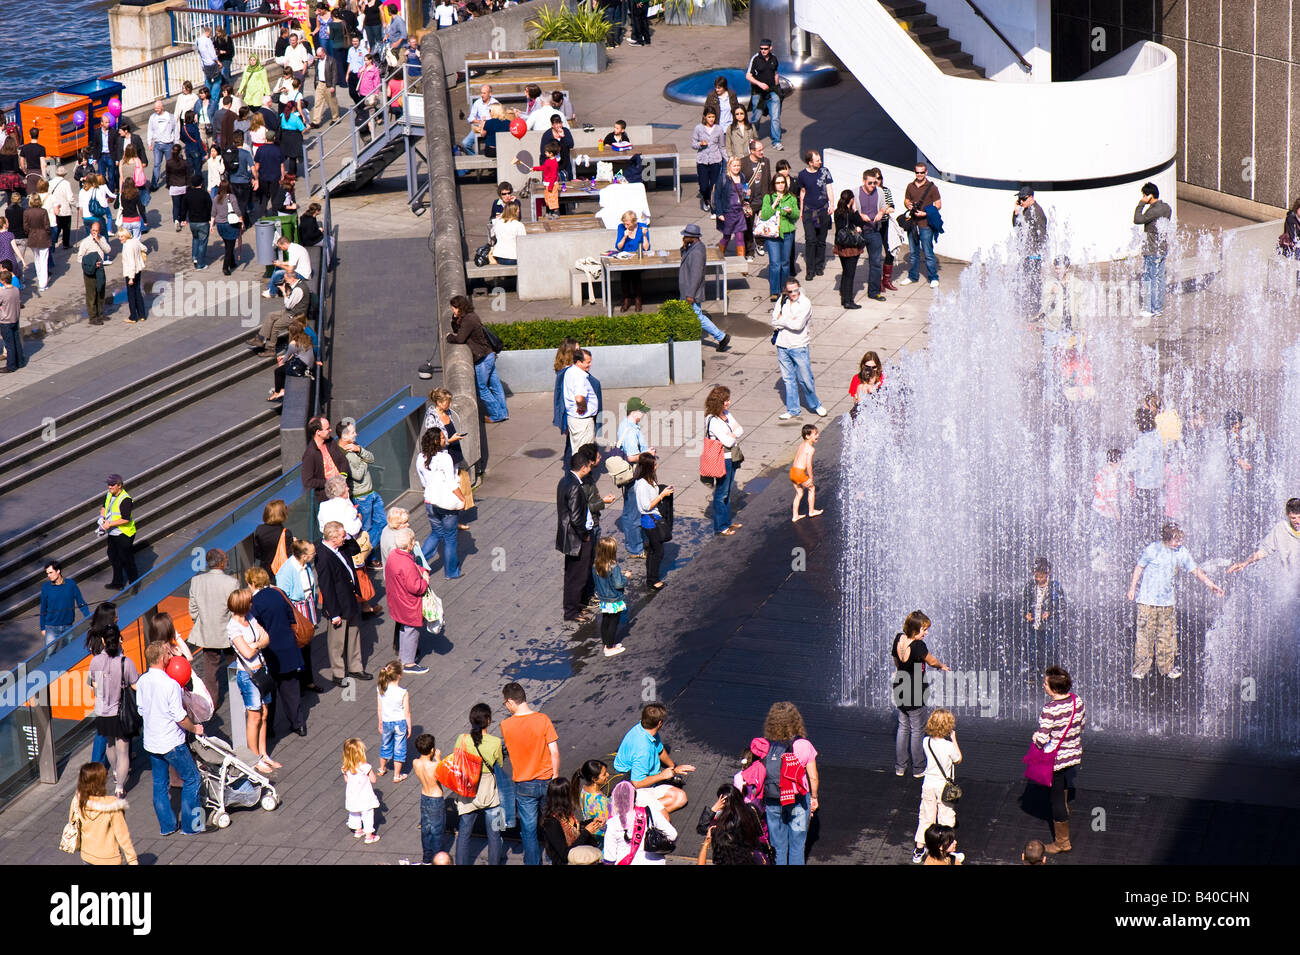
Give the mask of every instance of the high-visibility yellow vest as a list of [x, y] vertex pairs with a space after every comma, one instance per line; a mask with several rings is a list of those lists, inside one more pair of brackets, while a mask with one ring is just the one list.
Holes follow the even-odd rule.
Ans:
[[[106, 522], [122, 519], [119, 510], [122, 501], [130, 496], [124, 487], [115, 497], [111, 492], [107, 494], [104, 506], [106, 513]], [[136, 526], [134, 520], [132, 520], [113, 529], [121, 531], [125, 536], [132, 537], [136, 534]]]

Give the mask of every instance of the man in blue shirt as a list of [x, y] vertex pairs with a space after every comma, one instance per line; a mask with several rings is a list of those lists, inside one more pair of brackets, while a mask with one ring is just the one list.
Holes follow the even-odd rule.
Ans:
[[39, 625], [46, 644], [52, 643], [75, 624], [75, 609], [80, 609], [84, 618], [90, 617], [90, 610], [76, 583], [63, 577], [61, 561], [50, 560], [45, 563], [46, 582], [41, 587]]
[[667, 711], [663, 703], [653, 702], [643, 707], [639, 724], [629, 730], [620, 744], [614, 760], [614, 771], [626, 774], [636, 790], [649, 790], [651, 798], [658, 798], [666, 815], [686, 805], [687, 794], [671, 782], [676, 774], [694, 772], [695, 766], [684, 764], [676, 765], [665, 749], [660, 737]]
[[1165, 523], [1161, 530], [1161, 541], [1152, 543], [1145, 548], [1134, 570], [1127, 598], [1137, 602], [1136, 654], [1132, 677], [1137, 680], [1144, 680], [1150, 670], [1154, 648], [1156, 666], [1159, 673], [1173, 680], [1181, 677], [1182, 669], [1174, 665], [1177, 649], [1175, 612], [1174, 578], [1179, 567], [1195, 576], [1213, 592], [1221, 597], [1225, 594], [1197, 565], [1183, 543], [1183, 533], [1177, 524]]

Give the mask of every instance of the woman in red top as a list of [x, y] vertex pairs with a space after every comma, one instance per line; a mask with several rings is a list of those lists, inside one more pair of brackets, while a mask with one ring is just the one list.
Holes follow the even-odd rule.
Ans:
[[875, 351], [868, 351], [862, 357], [858, 373], [852, 377], [849, 387], [849, 393], [854, 399], [856, 403], [860, 401], [863, 394], [873, 394], [883, 386], [884, 380], [881, 359]]

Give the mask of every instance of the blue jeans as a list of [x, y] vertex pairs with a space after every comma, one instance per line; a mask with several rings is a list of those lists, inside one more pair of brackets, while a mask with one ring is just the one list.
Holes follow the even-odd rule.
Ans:
[[487, 417], [496, 421], [508, 419], [508, 411], [503, 387], [495, 370], [496, 358], [495, 353], [490, 353], [474, 365], [479, 400], [483, 403]]
[[285, 271], [277, 266], [273, 271], [269, 280], [268, 289], [272, 294], [283, 294], [281, 287], [285, 278]]
[[202, 808], [199, 801], [200, 777], [193, 758], [187, 746], [183, 742], [166, 754], [149, 753], [153, 780], [153, 803], [161, 834], [168, 835], [178, 830], [178, 821], [170, 803], [168, 767], [174, 768], [182, 781], [180, 829], [187, 834], [202, 832], [205, 827]]
[[103, 763], [108, 766], [106, 755], [108, 744], [108, 738], [100, 734], [96, 733], [93, 740], [92, 747], [91, 762]]
[[810, 353], [808, 345], [797, 348], [777, 348], [778, 360], [784, 385], [786, 409], [793, 417], [803, 413], [799, 401], [801, 388], [810, 409], [816, 409], [821, 403], [815, 391], [815, 386], [810, 363]]
[[780, 125], [781, 105], [781, 98], [776, 90], [765, 91], [754, 89], [751, 94], [750, 109], [750, 123], [757, 128], [760, 107], [765, 98], [770, 118], [770, 137], [774, 146], [781, 144], [781, 129]]
[[730, 457], [730, 453], [724, 449], [724, 461], [726, 473], [722, 478], [716, 479], [713, 494], [713, 524], [715, 533], [719, 533], [731, 526], [731, 510], [729, 496], [735, 481], [735, 466]]
[[69, 630], [71, 629], [72, 625], [51, 625], [45, 626], [45, 644], [48, 645], [56, 640]]
[[773, 295], [781, 294], [790, 276], [789, 265], [795, 242], [795, 233], [792, 231], [776, 239], [769, 238], [763, 239], [767, 251], [768, 265], [769, 292]]
[[910, 754], [912, 774], [923, 773], [926, 767], [926, 758], [923, 745], [926, 714], [924, 706], [910, 711], [897, 710], [896, 748], [895, 771], [906, 773]]
[[930, 228], [919, 226], [909, 232], [909, 240], [911, 253], [909, 263], [909, 278], [914, 282], [919, 281], [919, 268], [921, 256], [924, 256], [927, 272], [931, 280], [938, 280], [938, 265], [933, 249], [933, 234]]
[[354, 503], [357, 507], [362, 525], [368, 534], [374, 549], [371, 556], [376, 563], [381, 557], [378, 546], [382, 532], [386, 525], [386, 513], [384, 503], [380, 495], [373, 491], [371, 493], [354, 499]]
[[541, 804], [549, 784], [549, 780], [530, 780], [515, 782], [515, 792], [516, 806], [523, 848], [525, 865], [536, 866], [541, 864], [542, 855], [538, 839], [538, 819]]
[[[95, 160], [97, 174], [105, 178], [110, 192], [116, 194], [118, 190], [118, 178], [117, 165], [108, 154], [100, 154]], [[97, 135], [92, 133], [92, 140]]]
[[208, 222], [190, 224], [190, 230], [192, 234], [192, 260], [198, 263], [198, 268], [206, 267], [206, 259], [210, 230], [210, 226]]
[[506, 828], [504, 810], [499, 806], [484, 810], [479, 810], [463, 813], [459, 816], [457, 838], [455, 853], [455, 865], [460, 866], [473, 865], [473, 856], [469, 840], [476, 820], [481, 814], [485, 815], [485, 826], [489, 850], [489, 865], [505, 865], [506, 855], [502, 832]]
[[461, 141], [461, 145], [465, 152], [472, 155], [476, 152], [477, 133], [471, 128], [465, 138]]
[[693, 311], [700, 322], [702, 333], [713, 338], [720, 343], [726, 334], [716, 325], [702, 309], [698, 302], [692, 303]]
[[458, 511], [442, 509], [426, 502], [426, 513], [430, 522], [431, 532], [421, 547], [426, 560], [431, 562], [437, 552], [440, 541], [443, 549], [444, 576], [449, 580], [460, 576], [457, 548], [458, 520]]
[[764, 806], [768, 826], [770, 841], [775, 851], [775, 865], [804, 865], [805, 846], [810, 817], [809, 798], [807, 794], [797, 796], [793, 804], [786, 806], [769, 804]]
[[633, 556], [644, 552], [644, 543], [640, 526], [640, 517], [633, 485], [629, 484], [623, 488], [623, 507], [620, 524], [625, 537], [626, 551]]
[[[434, 797], [420, 794], [420, 830], [422, 849], [422, 861], [425, 865], [432, 863], [434, 855], [443, 850], [445, 839], [445, 823], [446, 801], [445, 797]], [[393, 724], [385, 724], [386, 727]]]
[[173, 143], [154, 142], [153, 147], [153, 162], [151, 180], [151, 191], [157, 191], [159, 187], [159, 173], [164, 170], [166, 162], [170, 155]]
[[1165, 255], [1143, 255], [1142, 295], [1145, 308], [1154, 314], [1158, 315], [1163, 312], [1165, 295]]
[[380, 754], [381, 759], [390, 760], [399, 763], [405, 763], [407, 754], [407, 737], [409, 733], [409, 728], [405, 720], [385, 721], [382, 724], [381, 749]]

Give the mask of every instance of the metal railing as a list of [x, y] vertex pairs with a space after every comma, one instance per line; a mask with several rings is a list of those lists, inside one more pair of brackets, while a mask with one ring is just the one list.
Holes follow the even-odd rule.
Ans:
[[[85, 741], [93, 724], [91, 702], [84, 690], [86, 651], [83, 646], [90, 621], [83, 620], [61, 637], [12, 669], [0, 670], [0, 806], [8, 802], [34, 781], [56, 782], [57, 759]], [[320, 530], [311, 507], [311, 496], [302, 489], [300, 468], [295, 468], [251, 494], [242, 504], [226, 513], [125, 590], [113, 596], [118, 608], [118, 627], [124, 634], [153, 616], [162, 601], [187, 595], [190, 579], [203, 569], [203, 553], [217, 546], [229, 554], [229, 572], [241, 577], [244, 569], [252, 565], [250, 547], [244, 545], [258, 524], [267, 501], [282, 498], [290, 511], [286, 523], [295, 535], [317, 542]], [[410, 488], [410, 468], [424, 416], [424, 400], [411, 397], [407, 387], [386, 399], [358, 422], [359, 441], [375, 454], [376, 463], [371, 465], [378, 493], [391, 501]]]
[[[392, 96], [387, 95], [387, 82], [392, 73], [385, 74], [382, 103], [369, 112], [372, 117], [383, 117], [383, 134], [377, 132], [369, 142], [362, 142], [361, 131], [366, 125], [356, 123], [358, 113], [366, 107], [359, 103], [348, 109], [315, 136], [304, 140], [305, 162], [303, 176], [308, 192], [328, 192], [330, 180], [350, 166], [354, 173], [361, 165], [360, 157], [374, 142], [389, 141], [396, 135], [419, 135], [423, 133], [423, 102], [411, 102], [422, 95], [422, 74], [412, 76], [407, 64], [401, 66], [403, 78], [402, 88]], [[332, 145], [326, 145], [326, 135], [339, 130], [344, 136]], [[401, 116], [393, 117], [388, 110], [396, 104], [401, 107]]]
[[214, 11], [203, 8], [189, 7], [174, 7], [168, 9], [172, 46], [194, 45], [198, 40], [204, 27], [210, 27], [215, 31], [219, 26], [232, 36], [260, 27], [268, 21], [279, 19], [274, 15], [226, 11]]
[[1016, 59], [1024, 72], [1032, 73], [1032, 65], [1012, 44], [1009, 40], [991, 19], [971, 0], [965, 0], [971, 11], [985, 23], [1012, 54]]
[[322, 415], [322, 380], [332, 377], [333, 287], [333, 276], [334, 256], [331, 250], [337, 242], [333, 230], [330, 196], [324, 191], [318, 198], [322, 205], [321, 224], [323, 234], [321, 264], [317, 288], [318, 312], [316, 327], [318, 348], [317, 356], [321, 364], [314, 377], [312, 385], [311, 416]]
[[[130, 110], [146, 106], [157, 97], [167, 99], [179, 94], [183, 82], [188, 80], [196, 87], [204, 82], [200, 58], [194, 50], [186, 49], [164, 55], [133, 67], [101, 76], [105, 80], [110, 80], [123, 84], [121, 97], [123, 109]], [[272, 19], [262, 18], [262, 25], [233, 34], [235, 53], [231, 79], [243, 72], [251, 56], [256, 55], [263, 64], [273, 58], [275, 44], [279, 36], [279, 27], [284, 17]]]

